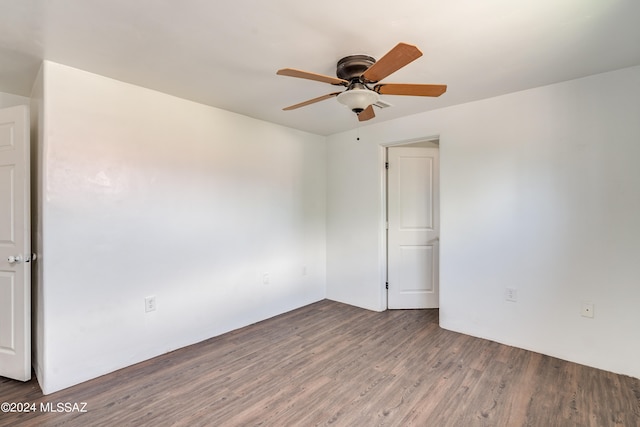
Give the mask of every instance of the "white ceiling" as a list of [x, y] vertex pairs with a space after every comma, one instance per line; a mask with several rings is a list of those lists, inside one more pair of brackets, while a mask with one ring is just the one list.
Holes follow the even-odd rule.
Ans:
[[278, 68], [289, 67], [334, 76], [337, 59], [358, 52], [379, 58], [400, 41], [417, 45], [425, 55], [384, 80], [388, 82], [448, 84], [448, 91], [439, 98], [383, 96], [394, 107], [376, 111], [378, 122], [442, 107], [640, 64], [640, 0], [410, 0], [354, 2], [331, 0], [312, 2], [291, 0], [0, 0], [0, 91], [28, 96], [42, 58], [282, 125], [326, 135], [360, 126], [354, 114], [332, 99], [285, 113], [281, 108], [337, 90], [334, 85], [275, 75]]

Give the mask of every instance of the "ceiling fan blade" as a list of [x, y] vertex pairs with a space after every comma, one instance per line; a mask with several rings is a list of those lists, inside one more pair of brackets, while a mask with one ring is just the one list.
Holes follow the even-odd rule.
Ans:
[[308, 105], [321, 101], [337, 96], [337, 95], [342, 92], [337, 92], [325, 95], [305, 101], [288, 107], [283, 108], [284, 111], [287, 111], [299, 108]]
[[423, 55], [422, 53], [416, 46], [404, 43], [400, 43], [392, 49], [370, 67], [362, 74], [362, 78], [366, 81], [371, 82], [378, 82]]
[[277, 75], [280, 75], [293, 77], [300, 78], [328, 83], [335, 85], [340, 85], [347, 86], [349, 82], [345, 80], [338, 78], [315, 73], [300, 70], [289, 68], [285, 68], [277, 71]]
[[375, 115], [374, 110], [372, 105], [369, 105], [368, 107], [358, 114], [358, 120], [361, 121], [366, 121], [371, 119], [375, 117]]
[[445, 93], [447, 89], [447, 85], [431, 84], [412, 84], [391, 83], [387, 84], [377, 84], [374, 88], [374, 90], [380, 94], [395, 95], [422, 96], [437, 97]]

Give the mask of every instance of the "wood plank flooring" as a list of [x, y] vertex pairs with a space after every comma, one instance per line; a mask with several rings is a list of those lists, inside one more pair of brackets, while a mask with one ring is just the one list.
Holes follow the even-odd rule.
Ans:
[[[0, 402], [35, 404], [37, 411], [30, 413], [0, 413], [0, 426], [376, 426], [640, 426], [640, 380], [578, 365], [543, 355], [439, 329], [437, 310], [417, 310], [373, 312], [326, 300], [153, 359], [44, 397], [35, 379], [25, 384], [0, 378]], [[86, 402], [86, 413], [42, 412], [40, 406]]]

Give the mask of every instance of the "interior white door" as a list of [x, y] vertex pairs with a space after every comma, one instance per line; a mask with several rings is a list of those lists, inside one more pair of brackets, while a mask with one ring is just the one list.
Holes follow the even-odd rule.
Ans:
[[395, 309], [435, 308], [439, 307], [439, 229], [440, 225], [439, 210], [439, 148], [405, 147], [388, 147], [388, 182], [387, 186], [388, 216], [388, 308]]
[[26, 381], [31, 378], [31, 320], [30, 316], [31, 274], [30, 217], [29, 111], [27, 106], [20, 106], [0, 110], [0, 376]]

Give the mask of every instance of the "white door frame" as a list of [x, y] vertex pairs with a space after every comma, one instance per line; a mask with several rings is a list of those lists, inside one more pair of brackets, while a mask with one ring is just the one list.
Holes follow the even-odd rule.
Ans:
[[379, 256], [381, 268], [380, 275], [380, 298], [384, 310], [388, 310], [387, 278], [388, 280], [388, 250], [387, 227], [388, 222], [387, 201], [387, 171], [385, 166], [387, 162], [387, 148], [397, 146], [404, 146], [422, 143], [434, 143], [439, 145], [440, 135], [427, 136], [429, 137], [416, 138], [380, 144], [379, 149], [379, 159], [381, 159], [380, 169], [381, 201], [380, 211], [382, 220], [380, 226], [379, 236], [381, 243]]

